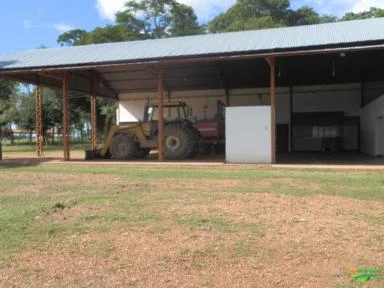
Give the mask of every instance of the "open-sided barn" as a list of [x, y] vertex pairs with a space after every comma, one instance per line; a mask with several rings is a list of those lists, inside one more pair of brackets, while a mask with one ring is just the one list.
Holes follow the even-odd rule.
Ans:
[[[219, 100], [229, 107], [261, 106], [269, 109], [267, 118], [251, 118], [247, 121], [238, 116], [232, 119], [240, 119], [236, 128], [227, 131], [227, 151], [237, 150], [234, 162], [275, 162], [277, 153], [305, 151], [332, 153], [354, 151], [374, 156], [384, 156], [384, 78], [382, 71], [384, 64], [384, 18], [303, 26], [172, 38], [25, 51], [0, 57], [0, 77], [8, 78], [26, 82], [63, 88], [64, 103], [68, 103], [70, 90], [86, 93], [92, 96], [115, 98], [119, 101], [118, 122], [138, 121], [142, 118], [143, 108], [148, 99], [157, 99], [161, 102], [171, 100], [182, 100], [188, 104], [191, 119], [212, 119], [216, 113], [216, 104]], [[66, 115], [64, 131], [65, 150], [69, 151], [68, 120]], [[244, 146], [234, 140], [248, 138], [255, 142], [255, 146]], [[263, 155], [255, 155], [246, 161], [248, 153], [263, 147]], [[69, 159], [68, 151], [64, 158]]]

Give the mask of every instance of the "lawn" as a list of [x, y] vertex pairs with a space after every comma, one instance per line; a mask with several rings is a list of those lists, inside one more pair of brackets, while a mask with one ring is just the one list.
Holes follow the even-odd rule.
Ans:
[[[0, 165], [0, 287], [309, 287], [313, 288], [384, 287], [384, 276], [376, 271], [384, 269], [384, 174], [380, 171], [300, 170], [258, 168], [254, 166], [187, 167], [166, 166], [102, 165], [48, 164], [24, 167], [4, 166]], [[376, 273], [369, 282], [361, 283], [351, 276], [358, 269], [374, 269]]]

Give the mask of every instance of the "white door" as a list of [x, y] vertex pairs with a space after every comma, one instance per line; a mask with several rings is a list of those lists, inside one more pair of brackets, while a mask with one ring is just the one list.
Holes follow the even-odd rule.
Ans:
[[272, 162], [271, 151], [271, 106], [250, 106], [248, 107], [227, 107], [225, 112], [226, 116], [226, 162], [231, 163], [244, 163], [269, 164]]

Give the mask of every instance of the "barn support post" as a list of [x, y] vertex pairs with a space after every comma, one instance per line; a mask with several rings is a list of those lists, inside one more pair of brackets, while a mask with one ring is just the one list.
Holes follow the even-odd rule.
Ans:
[[42, 112], [42, 100], [41, 89], [41, 85], [38, 83], [36, 87], [35, 100], [35, 126], [36, 142], [36, 146], [37, 156], [39, 157], [43, 156], [43, 133]]
[[158, 132], [158, 160], [160, 161], [164, 161], [165, 157], [164, 156], [164, 115], [163, 110], [164, 92], [164, 88], [163, 69], [161, 65], [159, 66], [158, 75], [158, 93], [159, 111]]
[[292, 84], [289, 88], [290, 100], [290, 125], [289, 129], [290, 133], [290, 147], [289, 152], [293, 152], [293, 123], [294, 99], [293, 89]]
[[271, 56], [270, 56], [266, 58], [266, 60], [270, 67], [270, 93], [271, 115], [271, 154], [272, 164], [276, 163], [276, 64], [275, 57]]
[[91, 150], [96, 150], [97, 142], [97, 101], [96, 96], [94, 93], [94, 82], [92, 78], [91, 83], [91, 108]]
[[63, 109], [63, 136], [64, 156], [64, 160], [69, 162], [70, 158], [70, 129], [69, 124], [70, 126], [69, 109], [69, 81], [68, 72], [63, 72], [62, 79]]

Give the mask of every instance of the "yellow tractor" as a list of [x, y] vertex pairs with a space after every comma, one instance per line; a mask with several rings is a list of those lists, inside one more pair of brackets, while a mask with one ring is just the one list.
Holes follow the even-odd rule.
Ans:
[[[102, 148], [95, 151], [86, 151], [86, 158], [104, 157], [105, 158], [110, 157], [114, 159], [122, 160], [140, 158], [144, 158], [149, 154], [151, 150], [158, 148], [158, 116], [159, 108], [157, 103], [148, 103], [145, 107], [143, 121], [139, 122], [126, 122], [119, 125], [114, 125], [109, 132]], [[164, 150], [165, 158], [172, 160], [184, 159], [192, 156], [198, 149], [200, 137], [198, 130], [193, 127], [191, 123], [187, 120], [186, 103], [182, 102], [167, 102], [163, 104], [164, 110]]]

